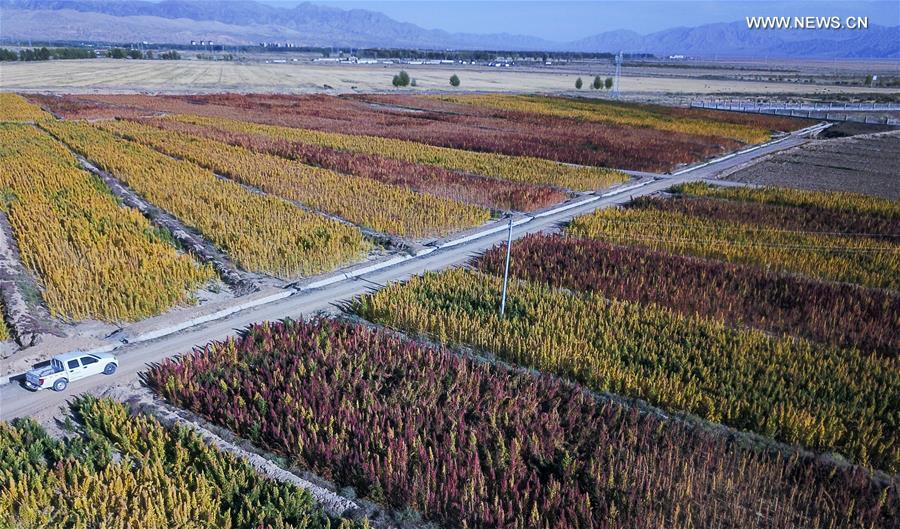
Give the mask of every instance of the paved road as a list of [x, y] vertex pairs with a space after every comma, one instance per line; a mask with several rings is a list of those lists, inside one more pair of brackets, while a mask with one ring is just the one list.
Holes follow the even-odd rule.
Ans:
[[[402, 280], [418, 274], [463, 264], [473, 256], [506, 239], [506, 230], [476, 240], [434, 252], [422, 257], [351, 280], [333, 284], [318, 290], [303, 292], [273, 303], [236, 313], [228, 317], [148, 342], [124, 346], [116, 351], [120, 361], [120, 368], [114, 376], [100, 376], [73, 382], [65, 392], [57, 393], [49, 390], [32, 392], [15, 383], [0, 387], [0, 419], [5, 420], [23, 416], [45, 415], [57, 409], [75, 394], [88, 391], [95, 392], [114, 385], [132, 383], [148, 365], [214, 340], [221, 340], [255, 322], [307, 315], [322, 310], [334, 309], [337, 302], [345, 301], [388, 282]], [[601, 208], [624, 203], [635, 197], [663, 190], [676, 183], [713, 178], [720, 172], [768, 153], [798, 145], [807, 140], [797, 135], [793, 135], [779, 143], [767, 146], [673, 176], [667, 175], [642, 187], [617, 195], [592, 202], [551, 216], [535, 219], [527, 223], [513, 228], [513, 237], [518, 238], [530, 233], [555, 230], [559, 224], [579, 215]]]

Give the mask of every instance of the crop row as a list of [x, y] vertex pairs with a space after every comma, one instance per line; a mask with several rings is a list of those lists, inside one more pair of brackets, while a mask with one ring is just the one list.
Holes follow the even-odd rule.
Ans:
[[[576, 236], [600, 239], [616, 244], [641, 246], [653, 249], [753, 265], [805, 275], [815, 278], [848, 282], [870, 287], [897, 289], [900, 285], [900, 246], [885, 241], [791, 231], [750, 224], [722, 221], [644, 207], [630, 207], [622, 209], [603, 209], [575, 219], [568, 228], [569, 233]], [[639, 205], [652, 203], [644, 199]]]
[[77, 120], [87, 120], [91, 121], [101, 119], [128, 118], [137, 118], [160, 114], [147, 109], [128, 105], [98, 101], [75, 95], [59, 94], [26, 94], [25, 98], [32, 103], [50, 111], [64, 119]]
[[182, 132], [242, 147], [251, 150], [275, 155], [342, 173], [373, 179], [383, 183], [403, 187], [414, 191], [503, 211], [531, 211], [547, 207], [564, 201], [567, 197], [565, 193], [545, 185], [536, 185], [485, 177], [444, 168], [439, 166], [413, 162], [367, 153], [346, 151], [326, 146], [274, 137], [269, 135], [243, 132], [167, 119], [140, 120], [171, 131]]
[[50, 114], [46, 113], [40, 108], [30, 103], [22, 97], [14, 93], [0, 92], [0, 122], [32, 122], [51, 118]]
[[0, 304], [0, 341], [6, 341], [11, 339], [12, 335], [8, 326], [3, 316], [5, 313], [5, 308], [1, 302]]
[[[895, 331], [900, 325], [900, 294], [781, 274], [754, 267], [660, 252], [641, 247], [613, 245], [603, 241], [561, 236], [530, 235], [514, 243], [511, 252], [510, 276], [555, 287], [584, 292], [594, 292], [606, 298], [663, 306], [685, 316], [699, 314], [705, 317], [723, 321], [732, 326], [747, 326], [778, 334], [787, 334], [841, 347], [855, 347], [863, 351], [894, 357], [900, 354], [900, 335]], [[476, 260], [473, 266], [487, 273], [502, 274], [505, 260], [505, 244], [491, 249]]]
[[777, 187], [731, 187], [715, 186], [704, 183], [686, 183], [677, 185], [672, 188], [673, 192], [685, 195], [794, 207], [821, 214], [828, 212], [859, 216], [875, 217], [889, 220], [895, 235], [897, 223], [900, 219], [900, 201], [847, 192], [823, 192]]
[[123, 404], [82, 395], [74, 400], [68, 422], [74, 417], [81, 422], [80, 431], [61, 440], [51, 436], [33, 419], [19, 419], [12, 423], [0, 422], [0, 526], [22, 528], [73, 527], [165, 529], [185, 527], [313, 529], [367, 527], [346, 520], [336, 521], [325, 515], [306, 491], [289, 484], [282, 484], [262, 478], [249, 463], [207, 445], [198, 435], [183, 427], [165, 428], [147, 415], [130, 415]]
[[900, 430], [896, 411], [900, 405], [900, 371], [897, 358], [885, 358], [789, 338], [773, 338], [759, 331], [732, 329], [717, 321], [679, 315], [668, 309], [622, 301], [605, 301], [601, 293], [575, 294], [534, 283], [513, 281], [509, 287], [505, 319], [499, 316], [501, 280], [495, 276], [455, 269], [444, 274], [427, 274], [362, 297], [354, 306], [355, 312], [375, 322], [434, 337], [442, 343], [472, 346], [512, 362], [578, 381], [593, 389], [646, 400], [668, 409], [688, 412], [713, 421], [821, 451], [835, 450], [861, 463], [894, 472], [900, 469]]
[[430, 146], [414, 142], [371, 136], [362, 136], [276, 126], [218, 118], [207, 118], [195, 116], [177, 116], [172, 119], [187, 123], [202, 125], [232, 132], [251, 133], [284, 140], [311, 144], [351, 152], [382, 156], [407, 162], [429, 165], [522, 183], [551, 185], [559, 188], [579, 190], [602, 189], [628, 180], [628, 176], [620, 172], [596, 168], [574, 167], [536, 158], [507, 156]]
[[281, 199], [252, 193], [234, 182], [225, 181], [190, 162], [173, 159], [145, 146], [119, 138], [90, 124], [65, 121], [43, 122], [43, 127], [73, 149], [111, 173], [150, 202], [170, 212], [222, 249], [240, 266], [246, 270], [290, 277], [325, 271], [363, 256], [369, 247], [359, 230], [305, 211]]
[[887, 243], [900, 243], [900, 218], [894, 220], [855, 213], [810, 207], [786, 206], [768, 203], [705, 197], [683, 194], [677, 194], [674, 198], [668, 199], [653, 198], [641, 198], [632, 202], [633, 207], [688, 216], [701, 219], [736, 224], [741, 223], [812, 234], [835, 235], [857, 238], [869, 238], [881, 240]]
[[91, 318], [109, 321], [135, 320], [163, 312], [175, 305], [188, 301], [191, 291], [216, 276], [209, 266], [200, 267], [188, 256], [182, 255], [135, 210], [120, 207], [104, 185], [87, 172], [79, 168], [73, 155], [59, 143], [43, 132], [30, 125], [1, 125], [0, 130], [0, 184], [5, 194], [4, 212], [8, 215], [23, 263], [41, 281], [43, 298], [52, 314], [76, 320]]
[[130, 121], [107, 121], [96, 124], [105, 130], [179, 158], [191, 161], [216, 173], [282, 198], [299, 202], [316, 210], [339, 216], [351, 222], [388, 234], [418, 239], [430, 236], [440, 236], [462, 229], [476, 226], [490, 219], [490, 210], [443, 198], [422, 194], [367, 178], [346, 175], [268, 154], [251, 151], [241, 147], [187, 134]]
[[146, 380], [168, 401], [193, 411], [339, 484], [353, 486], [362, 495], [398, 508], [408, 507], [448, 527], [506, 528], [780, 528], [887, 527], [898, 508], [896, 485], [875, 483], [858, 467], [835, 468], [812, 459], [745, 450], [721, 437], [607, 401], [598, 400], [576, 386], [548, 377], [536, 377], [423, 346], [386, 331], [329, 320], [255, 325], [238, 339], [212, 344], [152, 368]]
[[484, 95], [435, 96], [445, 101], [490, 107], [504, 110], [542, 114], [639, 127], [647, 127], [666, 131], [734, 139], [746, 143], [758, 143], [766, 141], [771, 137], [769, 131], [762, 128], [695, 117], [680, 116], [674, 117], [658, 111], [646, 105], [640, 106], [626, 103], [553, 97], [508, 95], [502, 94], [488, 94]]
[[[535, 165], [534, 159], [564, 162], [590, 166], [623, 168], [654, 171], [667, 170], [678, 164], [688, 163], [740, 146], [737, 141], [604, 123], [585, 123], [572, 119], [538, 114], [482, 115], [476, 112], [439, 112], [399, 109], [394, 105], [375, 105], [356, 99], [318, 95], [307, 96], [215, 94], [191, 96], [80, 96], [109, 103], [130, 105], [147, 109], [148, 113], [163, 112], [225, 118], [350, 135], [374, 136], [458, 150], [492, 153], [527, 158], [519, 163]], [[424, 98], [404, 98], [412, 105], [420, 105]], [[471, 105], [456, 105], [464, 110], [478, 108]]]

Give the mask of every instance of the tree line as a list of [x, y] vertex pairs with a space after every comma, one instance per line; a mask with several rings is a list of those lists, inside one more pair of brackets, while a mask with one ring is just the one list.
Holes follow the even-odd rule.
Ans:
[[[54, 59], [62, 60], [69, 59], [87, 59], [97, 57], [94, 49], [73, 47], [55, 48], [42, 47], [40, 48], [22, 49], [17, 52], [6, 48], [0, 48], [0, 61], [44, 61]], [[135, 59], [149, 59], [178, 60], [182, 57], [178, 52], [173, 50], [156, 55], [150, 50], [143, 52], [137, 49], [111, 48], [104, 53], [107, 58], [122, 59], [128, 58]]]
[[59, 48], [54, 48], [40, 47], [42, 48], [22, 49], [17, 52], [6, 48], [0, 48], [0, 61], [38, 61], [54, 59], [77, 59], [94, 58], [95, 54], [92, 49], [71, 47]]

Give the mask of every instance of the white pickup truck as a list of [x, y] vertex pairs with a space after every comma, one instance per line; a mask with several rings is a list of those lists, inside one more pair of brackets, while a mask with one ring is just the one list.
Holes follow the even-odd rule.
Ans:
[[78, 351], [74, 351], [53, 357], [48, 366], [31, 370], [26, 373], [25, 384], [29, 389], [38, 390], [50, 388], [56, 391], [64, 391], [70, 382], [93, 375], [102, 373], [108, 375], [114, 374], [118, 366], [118, 359], [110, 353], [86, 353]]

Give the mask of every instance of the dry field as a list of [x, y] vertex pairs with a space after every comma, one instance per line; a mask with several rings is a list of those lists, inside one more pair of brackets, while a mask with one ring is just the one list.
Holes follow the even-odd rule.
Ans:
[[897, 161], [900, 157], [900, 132], [891, 132], [815, 141], [774, 155], [728, 176], [731, 181], [764, 185], [786, 186], [821, 191], [846, 191], [884, 197], [893, 200], [900, 200], [900, 179], [897, 175]]
[[[448, 79], [452, 73], [458, 73], [462, 81], [461, 89], [469, 91], [530, 92], [572, 92], [576, 78], [596, 74], [609, 75], [601, 65], [585, 66], [585, 72], [575, 72], [572, 67], [527, 70], [522, 68], [496, 69], [470, 66], [348, 65], [231, 63], [188, 60], [169, 61], [97, 60], [93, 59], [11, 64], [3, 65], [3, 74], [0, 78], [0, 90], [64, 92], [70, 93], [117, 92], [203, 93], [230, 91], [294, 93], [320, 92], [331, 87], [336, 92], [390, 90], [392, 76], [403, 67], [417, 80], [417, 91], [450, 90]], [[888, 89], [845, 87], [777, 82], [743, 81], [718, 70], [711, 76], [709, 68], [700, 68], [695, 72], [658, 72], [654, 68], [627, 68], [620, 87], [623, 92], [634, 94], [684, 93], [701, 94], [786, 94], [807, 95], [835, 93], [890, 93]]]

